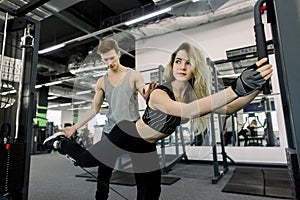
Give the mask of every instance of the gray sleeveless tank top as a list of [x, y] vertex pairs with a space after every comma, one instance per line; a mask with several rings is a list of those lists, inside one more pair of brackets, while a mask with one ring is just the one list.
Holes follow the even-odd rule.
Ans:
[[109, 105], [107, 115], [107, 120], [103, 128], [103, 132], [110, 133], [111, 129], [113, 128], [115, 124], [122, 120], [126, 120], [135, 121], [140, 117], [138, 109], [138, 96], [137, 92], [132, 90], [130, 86], [130, 76], [132, 69], [128, 69], [121, 84], [115, 87], [110, 83], [106, 73], [104, 76], [105, 92], [105, 96], [106, 100]]

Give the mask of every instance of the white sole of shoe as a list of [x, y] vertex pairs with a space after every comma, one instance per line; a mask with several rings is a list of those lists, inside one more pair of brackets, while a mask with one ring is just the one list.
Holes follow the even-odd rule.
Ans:
[[63, 132], [58, 132], [49, 137], [45, 139], [46, 140], [42, 143], [44, 144], [49, 141], [59, 136], [63, 136], [67, 135]]

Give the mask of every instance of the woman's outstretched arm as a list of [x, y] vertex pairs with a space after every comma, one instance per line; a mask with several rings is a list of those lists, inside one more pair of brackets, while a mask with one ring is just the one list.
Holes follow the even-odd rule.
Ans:
[[[250, 103], [261, 91], [259, 90], [256, 91], [246, 96], [242, 97], [240, 97], [234, 101], [215, 111], [218, 113], [223, 114], [227, 114], [229, 115], [234, 113], [238, 111]], [[272, 65], [268, 64], [263, 64], [268, 60], [265, 58], [262, 59], [256, 62], [256, 66], [258, 67], [257, 71], [260, 72], [260, 73], [265, 80], [267, 80], [271, 77], [272, 73]]]
[[[171, 100], [165, 91], [159, 90], [155, 90], [151, 93], [150, 98], [149, 105], [151, 108], [160, 110], [165, 113], [172, 115], [177, 116], [184, 118], [193, 118], [203, 116], [213, 111], [222, 109], [229, 110], [231, 107], [231, 111], [236, 111], [246, 105], [258, 94], [257, 90], [271, 77], [272, 73], [272, 67], [270, 64], [266, 64], [256, 69], [246, 69], [236, 81], [233, 86], [227, 88], [217, 93], [194, 101], [190, 103], [184, 103]], [[258, 66], [260, 66], [268, 60], [266, 59], [262, 59], [255, 64]]]

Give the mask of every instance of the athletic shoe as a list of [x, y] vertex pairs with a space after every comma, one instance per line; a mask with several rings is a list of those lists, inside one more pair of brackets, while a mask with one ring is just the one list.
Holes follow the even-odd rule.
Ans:
[[54, 151], [58, 150], [59, 146], [59, 142], [67, 138], [66, 137], [66, 136], [64, 132], [58, 132], [49, 137], [45, 139], [44, 143], [43, 141], [43, 146], [45, 150], [54, 150]]

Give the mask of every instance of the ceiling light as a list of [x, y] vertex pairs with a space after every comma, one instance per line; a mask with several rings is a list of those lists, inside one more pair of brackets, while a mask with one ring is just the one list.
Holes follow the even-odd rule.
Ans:
[[62, 103], [64, 104], [60, 104], [58, 105], [62, 107], [67, 106], [71, 106], [73, 104], [69, 103]]
[[46, 99], [49, 100], [53, 100], [59, 98], [56, 96], [50, 96]]
[[80, 95], [87, 94], [91, 93], [92, 90], [86, 90], [84, 91], [76, 92], [76, 95]]
[[77, 101], [79, 102], [74, 102], [73, 105], [83, 104], [87, 101]]
[[40, 84], [42, 85], [35, 85], [36, 90], [37, 89], [42, 87], [44, 85]]
[[66, 109], [71, 111], [78, 110], [87, 110], [91, 108], [88, 106], [84, 106], [86, 107], [79, 107]]
[[38, 54], [43, 54], [56, 50], [61, 48], [65, 46], [65, 44], [64, 43], [60, 43], [62, 44], [55, 45], [45, 49], [41, 50], [38, 51]]
[[4, 95], [3, 96], [5, 95], [17, 93], [18, 92], [14, 89], [15, 90], [12, 90], [0, 93], [0, 95]]
[[45, 84], [45, 86], [50, 86], [60, 84], [63, 82], [61, 81], [53, 81], [55, 82], [50, 82]]
[[131, 20], [127, 22], [125, 22], [125, 26], [126, 25], [128, 26], [141, 21], [157, 16], [161, 14], [166, 13], [170, 11], [171, 11], [172, 8], [170, 7], [163, 9], [147, 15], [145, 15], [141, 17]]

